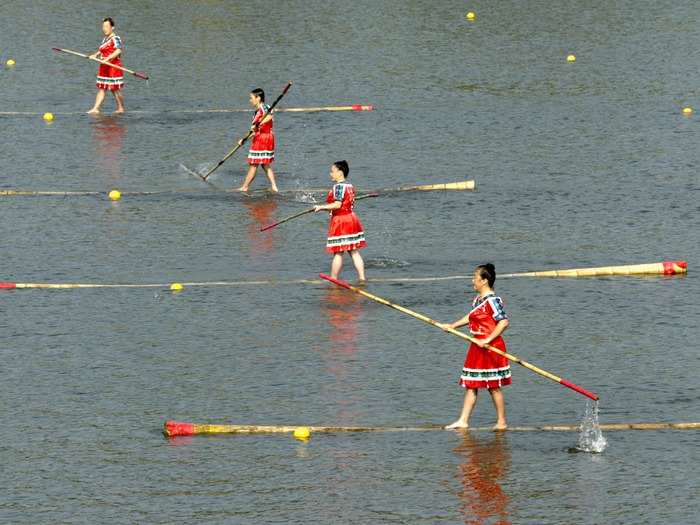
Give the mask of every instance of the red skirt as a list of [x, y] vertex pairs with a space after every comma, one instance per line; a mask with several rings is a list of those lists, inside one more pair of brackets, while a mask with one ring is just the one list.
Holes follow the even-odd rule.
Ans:
[[[96, 87], [99, 89], [103, 89], [113, 91], [122, 89], [125, 84], [122, 72], [119, 70], [103, 64], [100, 64], [96, 81]], [[117, 65], [121, 66], [120, 62], [112, 61]]]
[[274, 161], [275, 151], [275, 138], [273, 133], [256, 133], [253, 138], [253, 140], [248, 154], [247, 161], [248, 165], [269, 165]]
[[[511, 384], [512, 380], [510, 367], [507, 358], [472, 343], [468, 349], [463, 368], [459, 381], [459, 385], [465, 388], [497, 388]], [[490, 344], [493, 346], [506, 352], [505, 341], [499, 337]]]
[[326, 248], [327, 253], [337, 253], [347, 251], [360, 249], [366, 246], [365, 237], [362, 224], [354, 212], [346, 212], [332, 215], [329, 227]]

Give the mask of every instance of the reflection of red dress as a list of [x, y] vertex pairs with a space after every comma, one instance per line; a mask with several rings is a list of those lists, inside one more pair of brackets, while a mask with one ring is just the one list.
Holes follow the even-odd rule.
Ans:
[[[260, 125], [254, 135], [247, 159], [248, 165], [269, 165], [274, 161], [275, 151], [275, 138], [272, 131], [273, 127], [272, 115], [270, 120]], [[263, 115], [269, 110], [269, 106], [263, 104], [256, 112], [252, 122], [253, 126], [257, 124], [263, 119]]]
[[[460, 386], [467, 388], [496, 388], [511, 384], [511, 372], [507, 358], [472, 343], [469, 347], [459, 382]], [[478, 296], [473, 300], [472, 309], [469, 314], [469, 329], [478, 338], [484, 338], [491, 334], [500, 320], [507, 319], [501, 298], [492, 293], [484, 297]], [[489, 344], [501, 350], [506, 351], [506, 344], [500, 335]]]
[[341, 207], [331, 211], [331, 220], [328, 233], [326, 251], [332, 253], [355, 250], [365, 247], [366, 243], [362, 224], [353, 210], [355, 194], [352, 184], [344, 182], [333, 185], [332, 189], [327, 196], [326, 202], [330, 204], [337, 201], [341, 201]]
[[[96, 83], [97, 88], [114, 91], [122, 89], [125, 85], [122, 72], [119, 70], [100, 63]], [[121, 38], [114, 34], [113, 36], [104, 38], [99, 48], [100, 54], [100, 58], [104, 59], [113, 53], [117, 49], [123, 50]], [[118, 66], [122, 67], [121, 55], [109, 61]]]

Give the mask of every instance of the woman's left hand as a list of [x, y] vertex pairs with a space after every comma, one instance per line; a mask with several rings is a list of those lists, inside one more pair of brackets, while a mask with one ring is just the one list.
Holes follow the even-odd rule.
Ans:
[[484, 348], [489, 344], [487, 340], [483, 339], [474, 339], [474, 343], [478, 346], [482, 348]]

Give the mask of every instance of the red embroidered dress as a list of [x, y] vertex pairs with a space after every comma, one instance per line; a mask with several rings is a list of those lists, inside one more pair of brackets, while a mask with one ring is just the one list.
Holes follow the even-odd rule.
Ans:
[[[274, 161], [275, 151], [275, 137], [272, 131], [273, 127], [272, 115], [270, 120], [259, 126], [253, 137], [247, 160], [249, 165], [269, 165]], [[255, 125], [262, 121], [265, 113], [269, 110], [269, 106], [263, 104], [256, 112], [252, 122]]]
[[[472, 343], [468, 349], [459, 383], [463, 388], [495, 388], [511, 384], [511, 372], [508, 360], [504, 357]], [[486, 338], [491, 334], [500, 320], [507, 319], [501, 298], [492, 293], [484, 297], [478, 296], [473, 300], [472, 309], [469, 314], [469, 329], [476, 338]], [[506, 344], [500, 335], [489, 344], [506, 352]]]
[[[122, 71], [103, 64], [100, 64], [97, 76], [96, 83], [97, 88], [114, 91], [122, 89], [125, 85], [123, 77]], [[119, 49], [123, 51], [123, 45], [120, 37], [115, 34], [110, 37], [105, 37], [102, 42], [99, 48], [100, 56], [97, 57], [103, 60], [112, 54], [115, 50]], [[121, 54], [109, 62], [122, 67]]]
[[341, 203], [341, 208], [331, 210], [331, 219], [328, 232], [326, 251], [330, 253], [335, 253], [364, 248], [366, 244], [363, 226], [353, 210], [355, 198], [354, 188], [351, 183], [344, 182], [335, 184], [327, 196], [326, 202], [330, 204], [337, 201]]

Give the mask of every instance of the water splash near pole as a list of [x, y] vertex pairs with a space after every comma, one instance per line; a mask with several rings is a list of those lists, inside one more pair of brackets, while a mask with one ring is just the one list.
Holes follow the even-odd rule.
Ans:
[[607, 446], [607, 441], [602, 433], [599, 422], [599, 410], [597, 401], [587, 401], [584, 416], [580, 428], [579, 441], [578, 450], [582, 452], [595, 453], [602, 453]]

